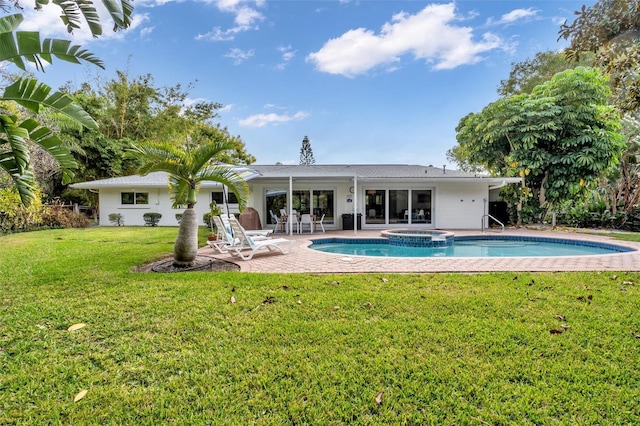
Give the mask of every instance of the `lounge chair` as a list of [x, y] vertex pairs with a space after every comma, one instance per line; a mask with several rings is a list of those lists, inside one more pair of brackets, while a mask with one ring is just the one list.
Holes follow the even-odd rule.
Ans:
[[218, 252], [224, 254], [229, 252], [227, 247], [234, 244], [234, 239], [231, 233], [231, 228], [225, 226], [219, 216], [212, 216], [211, 218], [217, 230], [218, 239], [214, 241], [207, 241], [207, 244]]
[[229, 218], [229, 222], [234, 233], [235, 238], [238, 240], [238, 243], [226, 247], [231, 255], [239, 257], [243, 260], [248, 260], [252, 259], [255, 253], [260, 250], [265, 249], [272, 252], [277, 250], [283, 254], [289, 254], [295, 245], [295, 241], [282, 238], [260, 240], [256, 240], [249, 236], [248, 236], [235, 218]]
[[[218, 240], [214, 241], [207, 241], [207, 244], [218, 252], [223, 254], [228, 253], [228, 247], [239, 243], [240, 241], [234, 234], [231, 226], [229, 222], [229, 217], [220, 215], [222, 216], [212, 216], [212, 219], [217, 230]], [[255, 240], [265, 240], [271, 238], [267, 234], [271, 231], [259, 231], [260, 234], [250, 236]], [[223, 223], [227, 221], [227, 224]], [[244, 232], [250, 232], [249, 230]]]
[[[268, 239], [270, 235], [274, 231], [270, 229], [260, 230], [247, 230], [242, 227], [246, 235], [247, 235], [255, 239], [257, 238], [259, 239], [263, 237]], [[229, 229], [233, 233], [232, 229], [229, 223], [229, 219], [233, 218], [233, 219], [237, 220], [233, 214], [227, 215], [221, 213], [220, 217], [225, 227]]]

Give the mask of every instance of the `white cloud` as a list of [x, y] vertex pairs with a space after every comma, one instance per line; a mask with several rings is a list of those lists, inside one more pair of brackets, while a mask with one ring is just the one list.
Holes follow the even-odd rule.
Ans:
[[378, 66], [396, 67], [402, 55], [413, 54], [415, 59], [421, 59], [433, 64], [433, 69], [451, 69], [462, 65], [475, 63], [481, 60], [480, 53], [503, 47], [502, 39], [490, 33], [485, 33], [480, 41], [474, 41], [472, 28], [452, 25], [462, 19], [455, 14], [455, 4], [430, 4], [417, 14], [398, 13], [392, 17], [392, 23], [385, 23], [377, 35], [370, 29], [361, 28], [350, 30], [339, 37], [327, 41], [321, 49], [308, 55], [306, 60], [315, 64], [319, 71], [351, 77], [364, 73]]
[[267, 125], [272, 124], [276, 125], [292, 121], [298, 121], [303, 119], [309, 116], [309, 113], [303, 111], [299, 111], [292, 115], [271, 113], [269, 114], [257, 114], [246, 118], [239, 121], [240, 126], [253, 127], [263, 127]]
[[[235, 14], [234, 20], [235, 26], [223, 30], [221, 27], [214, 27], [213, 30], [206, 33], [197, 35], [195, 40], [224, 41], [233, 40], [238, 33], [246, 31], [259, 29], [257, 23], [265, 18], [256, 8], [264, 5], [264, 0], [218, 0], [216, 4], [220, 11]], [[248, 7], [247, 3], [253, 5]]]
[[[24, 31], [39, 31], [42, 38], [47, 37], [71, 40], [73, 44], [86, 44], [95, 39], [91, 34], [86, 24], [82, 25], [80, 29], [76, 29], [72, 34], [69, 34], [60, 17], [61, 12], [59, 7], [53, 4], [48, 4], [38, 11], [32, 8], [25, 7], [23, 11], [24, 19], [23, 23], [20, 25], [19, 30]], [[147, 14], [133, 14], [130, 29], [124, 30], [112, 31], [113, 21], [101, 2], [95, 2], [94, 5], [100, 17], [103, 33], [100, 37], [100, 40], [121, 40], [145, 23], [150, 20]]]
[[152, 33], [155, 28], [154, 26], [150, 27], [146, 27], [141, 29], [140, 32], [140, 36], [141, 38], [145, 38]]
[[289, 46], [282, 46], [277, 48], [278, 52], [282, 53], [282, 62], [276, 65], [276, 68], [281, 70], [285, 68], [288, 64], [295, 56], [297, 51], [292, 50], [292, 48], [289, 44]]
[[487, 22], [488, 25], [507, 25], [512, 24], [518, 21], [528, 21], [534, 18], [536, 18], [539, 11], [533, 8], [528, 8], [526, 9], [516, 9], [512, 11], [502, 15], [500, 19], [496, 21], [489, 19]]
[[242, 63], [253, 56], [255, 52], [251, 48], [251, 50], [244, 51], [238, 48], [232, 48], [228, 53], [223, 56], [234, 59], [234, 65], [238, 65]]

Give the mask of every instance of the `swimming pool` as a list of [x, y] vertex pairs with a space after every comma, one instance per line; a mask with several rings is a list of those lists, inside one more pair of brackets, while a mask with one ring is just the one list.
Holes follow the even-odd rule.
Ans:
[[599, 255], [635, 251], [631, 248], [604, 243], [579, 240], [514, 236], [483, 236], [469, 236], [455, 237], [452, 245], [437, 247], [411, 247], [391, 245], [388, 239], [379, 238], [361, 239], [335, 238], [316, 239], [312, 241], [311, 249], [329, 253], [360, 256], [399, 257], [541, 257]]

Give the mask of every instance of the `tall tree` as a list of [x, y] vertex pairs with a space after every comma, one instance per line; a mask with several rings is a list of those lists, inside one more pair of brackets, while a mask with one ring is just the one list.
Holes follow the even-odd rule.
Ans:
[[222, 134], [228, 143], [234, 144], [234, 149], [221, 153], [219, 161], [231, 164], [249, 164], [255, 161], [254, 157], [247, 152], [244, 144], [240, 137], [230, 135], [227, 129], [214, 122], [222, 105], [215, 102], [203, 101], [192, 104], [185, 103], [193, 86], [189, 84], [185, 90], [180, 84], [170, 87], [157, 87], [149, 74], [132, 78], [127, 71], [117, 71], [116, 77], [104, 82], [98, 79], [90, 83], [84, 83], [77, 91], [68, 86], [64, 89], [73, 95], [79, 104], [95, 118], [99, 125], [99, 129], [82, 132], [71, 130], [63, 132], [64, 137], [77, 143], [84, 151], [86, 155], [77, 157], [80, 163], [77, 179], [84, 180], [93, 180], [135, 173], [138, 166], [137, 159], [125, 156], [125, 152], [134, 144], [150, 140], [160, 140], [180, 146], [184, 144], [184, 135], [189, 133], [192, 144], [208, 143]]
[[[76, 163], [68, 147], [47, 127], [40, 124], [36, 119], [15, 114], [4, 108], [0, 111], [0, 171], [4, 171], [12, 180], [23, 204], [30, 204], [36, 198], [36, 188], [31, 164], [29, 142], [35, 143], [55, 158], [63, 169], [63, 178], [67, 181], [71, 179]], [[24, 18], [21, 12], [0, 17], [0, 63], [11, 63], [22, 70], [26, 70], [26, 61], [34, 65], [37, 70], [44, 71], [44, 62], [51, 63], [53, 57], [75, 63], [82, 61], [103, 67], [102, 62], [92, 54], [67, 40], [55, 39], [41, 39], [39, 32], [29, 31], [17, 31]], [[70, 97], [59, 92], [51, 93], [51, 88], [30, 77], [23, 77], [5, 88], [0, 100], [18, 104], [35, 114], [39, 113], [43, 108], [50, 108], [88, 128], [96, 128], [97, 124], [88, 114], [75, 104]], [[70, 32], [80, 27], [83, 22], [87, 24], [92, 34], [97, 37], [103, 33], [99, 17], [93, 4], [79, 0], [61, 1], [54, 2], [62, 11], [61, 18]], [[114, 21], [114, 30], [127, 28], [130, 24], [133, 7], [130, 0], [102, 0]], [[1, 1], [0, 6], [4, 11], [8, 10], [8, 2]], [[36, 7], [40, 8], [49, 2], [37, 0]], [[22, 9], [17, 1], [10, 3], [17, 8]]]
[[130, 154], [143, 161], [138, 171], [142, 176], [152, 172], [161, 171], [169, 173], [169, 187], [174, 207], [185, 206], [174, 248], [174, 265], [178, 267], [184, 267], [192, 265], [196, 259], [198, 247], [198, 221], [194, 208], [200, 186], [203, 181], [215, 181], [227, 186], [236, 195], [241, 212], [246, 207], [249, 191], [247, 183], [236, 169], [226, 164], [217, 164], [216, 161], [227, 151], [233, 150], [235, 146], [227, 141], [224, 134], [220, 134], [217, 138], [206, 144], [196, 145], [187, 143], [180, 147], [170, 143], [150, 143], [134, 145]]
[[461, 120], [457, 128], [458, 145], [449, 152], [458, 162], [482, 166], [492, 173], [507, 176], [521, 176], [524, 184], [511, 196], [518, 207], [518, 222], [522, 220], [521, 210], [526, 207], [543, 215], [556, 204], [566, 200], [579, 198], [585, 195], [588, 187], [594, 187], [597, 180], [617, 164], [624, 142], [620, 132], [620, 119], [615, 109], [608, 105], [609, 90], [606, 79], [597, 69], [580, 67], [556, 74], [550, 81], [536, 87], [530, 95], [525, 94], [504, 98], [490, 104], [477, 114], [470, 114]]
[[537, 53], [533, 58], [529, 58], [521, 62], [513, 63], [508, 79], [501, 80], [497, 91], [500, 96], [508, 96], [526, 93], [531, 93], [535, 87], [548, 81], [557, 73], [580, 66], [588, 66], [592, 64], [594, 59], [594, 54], [589, 54], [581, 55], [579, 60], [575, 61], [568, 59], [564, 53], [548, 51]]
[[302, 142], [302, 145], [300, 151], [300, 165], [311, 165], [315, 164], [315, 160], [313, 154], [310, 142], [307, 136], [305, 136]]
[[616, 106], [623, 111], [634, 111], [640, 108], [640, 0], [600, 0], [590, 7], [583, 6], [580, 11], [574, 12], [578, 17], [569, 25], [566, 21], [560, 28], [559, 37], [570, 41], [570, 46], [567, 50], [568, 58], [577, 59], [585, 52], [592, 52], [596, 54], [594, 64], [603, 69], [610, 77]]

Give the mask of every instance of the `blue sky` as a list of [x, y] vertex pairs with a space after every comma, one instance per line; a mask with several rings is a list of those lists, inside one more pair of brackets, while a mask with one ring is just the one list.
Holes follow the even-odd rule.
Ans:
[[308, 135], [317, 164], [379, 163], [396, 164], [448, 165], [445, 152], [455, 145], [455, 126], [468, 112], [477, 112], [498, 97], [496, 90], [501, 79], [507, 78], [512, 63], [533, 57], [537, 52], [562, 48], [566, 44], [557, 40], [558, 27], [586, 2], [555, 0], [537, 1], [479, 0], [451, 2], [326, 0], [322, 1], [225, 0], [211, 1], [135, 0], [134, 26], [125, 32], [113, 33], [105, 19], [105, 35], [96, 41], [80, 30], [69, 36], [59, 20], [56, 7], [50, 6], [37, 13], [25, 8], [25, 21], [20, 29], [39, 30], [46, 36], [71, 39], [100, 57], [107, 66], [106, 72], [95, 67], [72, 65], [58, 60], [37, 78], [55, 88], [69, 81], [77, 85], [97, 77], [104, 80], [114, 77], [116, 70], [128, 70], [130, 77], [151, 73], [156, 86], [196, 83], [189, 100], [202, 99], [223, 103], [219, 122], [244, 140], [248, 151], [257, 158], [257, 164], [298, 164], [302, 139]]

